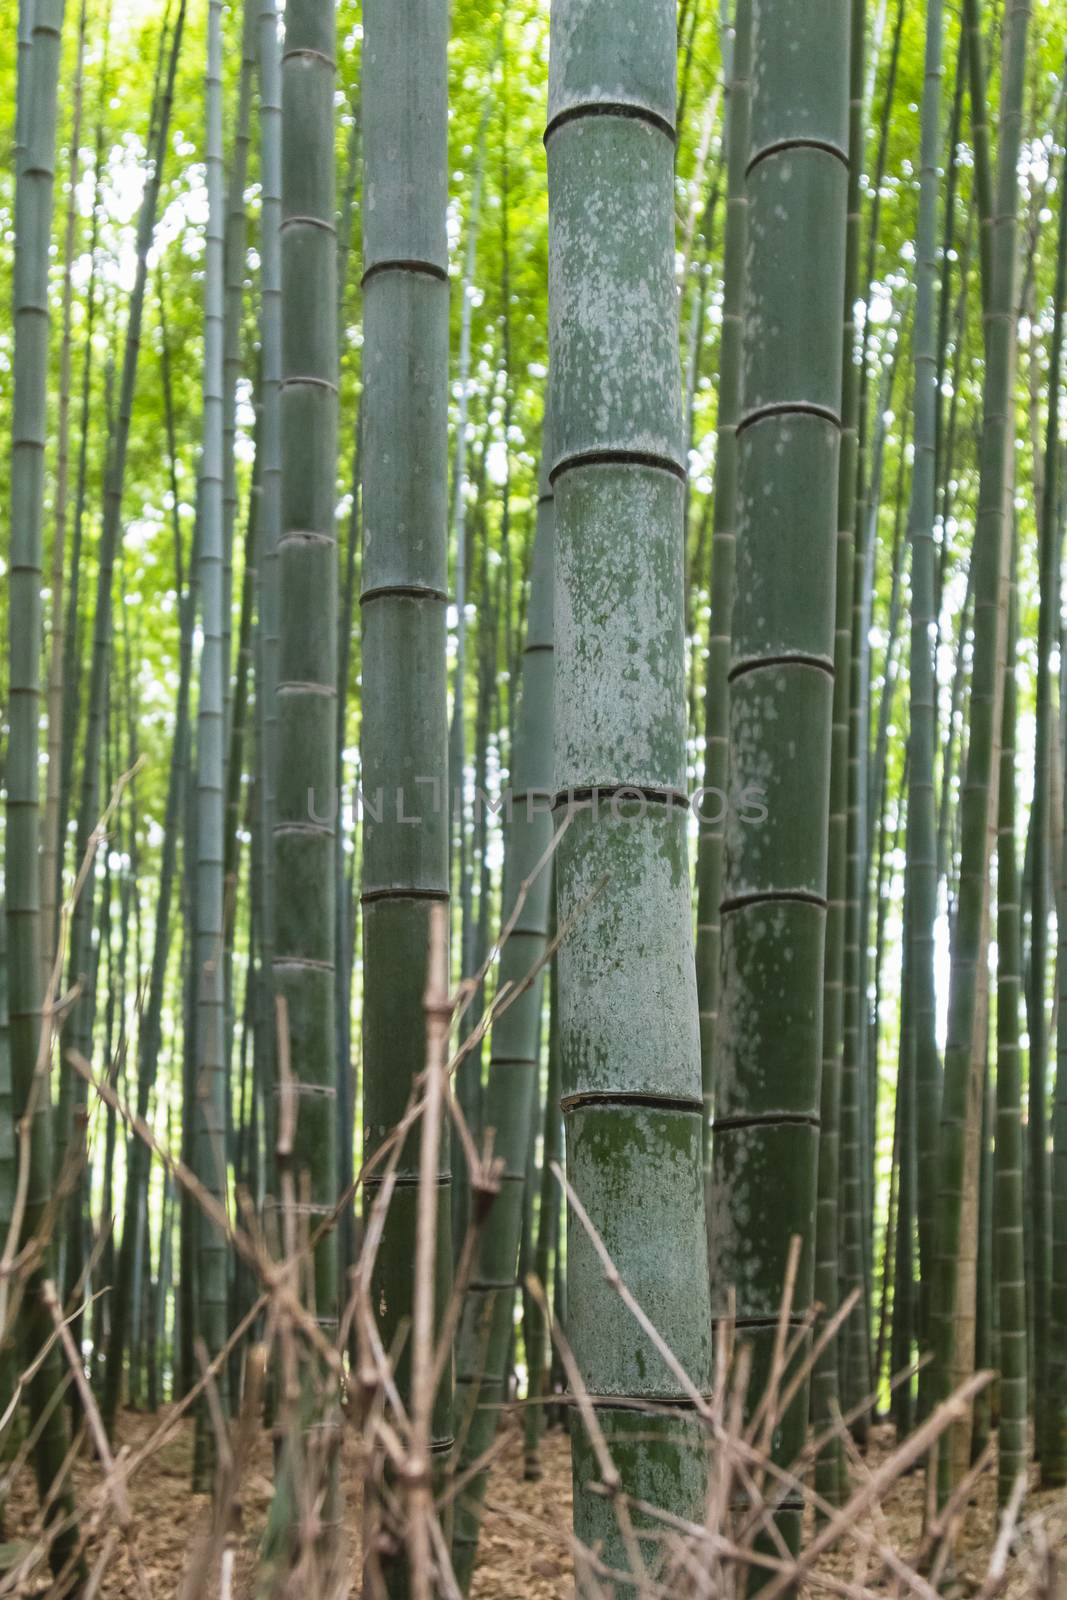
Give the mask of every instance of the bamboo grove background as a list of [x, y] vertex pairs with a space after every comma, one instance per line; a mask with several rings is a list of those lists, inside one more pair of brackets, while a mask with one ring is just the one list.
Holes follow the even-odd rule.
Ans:
[[[60, 1477], [72, 1435], [90, 1419], [121, 1442], [123, 1405], [154, 1410], [196, 1390], [212, 1359], [219, 1415], [246, 1416], [264, 1327], [259, 1255], [232, 1245], [239, 1218], [274, 1256], [304, 1249], [302, 1336], [361, 1359], [346, 1294], [372, 1233], [369, 1285], [427, 1483], [466, 1473], [451, 1532], [455, 1581], [467, 1588], [499, 1408], [519, 1394], [531, 1475], [548, 1402], [576, 1383], [548, 1323], [562, 1330], [640, 1500], [677, 1469], [672, 1510], [701, 1520], [700, 1400], [714, 1385], [713, 1319], [735, 1316], [766, 1382], [792, 1262], [795, 1326], [820, 1302], [810, 1386], [799, 1380], [771, 1454], [786, 1463], [822, 1428], [813, 1481], [829, 1507], [848, 1496], [842, 1413], [857, 1446], [886, 1413], [903, 1441], [977, 1371], [996, 1372], [928, 1461], [942, 1505], [995, 1436], [1000, 1503], [1034, 1461], [1042, 1484], [1067, 1484], [1067, 882], [1061, 673], [1067, 12], [1053, 0], [819, 0], [793, 68], [772, 36], [797, 23], [793, 0], [619, 5], [648, 54], [613, 95], [581, 75], [619, 55], [595, 5], [555, 0], [556, 27], [590, 31], [550, 84], [548, 4], [288, 2], [23, 0], [0, 34], [0, 268], [12, 291], [0, 327], [0, 455], [5, 958], [0, 964], [0, 1444], [6, 1461], [35, 1457], [56, 1572], [78, 1570], [78, 1510]], [[297, 1407], [276, 1468], [289, 1493], [337, 1419], [321, 1350], [266, 1382], [268, 1415]], [[558, 838], [524, 796], [598, 785], [653, 798], [652, 813], [599, 835], [577, 814]], [[686, 1381], [636, 1336], [606, 1289], [584, 1200], [625, 1280], [659, 1304]], [[596, 1495], [577, 1496], [575, 1530], [625, 1568], [633, 1552]], [[427, 1059], [453, 1022], [455, 1117], [432, 1097], [411, 1121]], [[370, 1592], [397, 1593], [442, 1556], [381, 1543]], [[600, 366], [582, 343], [594, 278], [618, 329]], [[649, 1394], [674, 1407], [649, 1444], [610, 1405]], [[195, 1482], [218, 1485], [219, 1425], [199, 1406]], [[417, 1356], [452, 1304], [455, 1353], [432, 1374]], [[593, 193], [578, 136], [603, 145], [613, 184]], [[621, 686], [590, 731], [593, 660]], [[595, 1438], [574, 1441], [578, 1490], [603, 1472]], [[768, 831], [738, 825], [738, 785], [752, 780]], [[403, 795], [414, 829], [373, 813], [377, 788]], [[787, 1550], [800, 1538], [802, 1492], [776, 1505]], [[387, 1472], [365, 1499], [388, 1526], [396, 1488]], [[56, 1305], [67, 1305], [79, 1384], [54, 1333]], [[292, 1552], [283, 1492], [264, 1548]], [[627, 675], [626, 654], [647, 646], [650, 677]], [[791, 246], [773, 259], [760, 245], [782, 223]], [[642, 1149], [620, 1191], [618, 1151]], [[553, 1172], [566, 1150], [570, 1208]]]

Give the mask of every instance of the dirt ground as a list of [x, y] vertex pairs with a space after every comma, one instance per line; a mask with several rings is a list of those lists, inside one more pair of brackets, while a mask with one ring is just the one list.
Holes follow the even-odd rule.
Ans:
[[[566, 1541], [571, 1512], [569, 1443], [563, 1433], [549, 1432], [542, 1445], [543, 1478], [537, 1483], [523, 1482], [520, 1431], [513, 1419], [491, 1479], [473, 1600], [568, 1600], [573, 1594], [572, 1568]], [[193, 1431], [184, 1419], [171, 1436], [131, 1477], [129, 1488], [136, 1540], [154, 1600], [181, 1595], [189, 1556], [206, 1526], [208, 1499], [189, 1490]], [[269, 1439], [265, 1433], [256, 1442], [242, 1497], [243, 1533], [237, 1553], [234, 1589], [235, 1600], [251, 1595], [256, 1548], [271, 1495]], [[955, 1593], [974, 1592], [981, 1584], [997, 1529], [994, 1476], [987, 1473], [964, 1526]], [[917, 1547], [922, 1520], [923, 1476], [918, 1472], [897, 1483], [872, 1530], [907, 1558]], [[1048, 1546], [1067, 1570], [1067, 1494], [1033, 1491], [1025, 1506], [1027, 1548]], [[36, 1507], [28, 1472], [15, 1487], [7, 1509], [7, 1539], [31, 1536]], [[104, 1577], [99, 1593], [111, 1600], [137, 1595], [128, 1561], [120, 1546]], [[166, 1408], [157, 1418], [127, 1412], [122, 1421], [121, 1442], [134, 1456], [167, 1415]], [[358, 1593], [358, 1506], [350, 1495], [346, 1510], [354, 1593]], [[81, 1504], [87, 1504], [100, 1477], [98, 1466], [86, 1459], [75, 1466]], [[1017, 1563], [1007, 1593], [1015, 1600], [1035, 1593], [1029, 1572]], [[820, 1564], [840, 1578], [859, 1578], [852, 1556], [841, 1554]], [[892, 1445], [890, 1430], [875, 1431], [867, 1466], [875, 1467]], [[1067, 1575], [1049, 1597], [1067, 1595]]]

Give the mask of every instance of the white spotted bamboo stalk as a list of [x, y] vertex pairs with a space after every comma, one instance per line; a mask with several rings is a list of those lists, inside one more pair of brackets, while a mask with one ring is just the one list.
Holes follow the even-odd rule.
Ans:
[[[702, 1152], [703, 1109], [686, 835], [682, 532], [685, 470], [673, 248], [676, 10], [673, 0], [552, 0], [549, 86], [549, 304], [554, 484], [557, 516], [555, 770], [556, 805], [571, 816], [556, 856], [559, 923], [568, 930], [559, 954], [562, 1089], [569, 1181], [620, 1274], [699, 1389], [709, 1383], [711, 1354]], [[685, 1517], [704, 1516], [707, 1444], [683, 1389], [610, 1284], [585, 1226], [572, 1208], [567, 1235], [568, 1340], [627, 1493]], [[613, 1507], [593, 1490], [601, 1472], [586, 1429], [575, 1421], [572, 1436], [575, 1535], [618, 1570], [629, 1564]], [[655, 1572], [660, 1544], [654, 1534], [644, 1559]]]

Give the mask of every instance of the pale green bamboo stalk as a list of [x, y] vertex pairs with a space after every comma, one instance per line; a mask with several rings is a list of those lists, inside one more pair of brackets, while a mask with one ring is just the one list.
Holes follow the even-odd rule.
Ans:
[[52, 621], [48, 673], [47, 710], [48, 720], [46, 797], [43, 820], [41, 856], [41, 994], [48, 992], [56, 950], [58, 904], [59, 812], [65, 646], [64, 578], [69, 505], [70, 425], [72, 358], [73, 265], [78, 222], [77, 189], [81, 163], [81, 135], [87, 19], [86, 0], [80, 3], [68, 170], [68, 193], [64, 235], [64, 265], [54, 504], [54, 521], [50, 604]]
[[[555, 790], [568, 826], [556, 855], [559, 923], [570, 930], [559, 951], [560, 1035], [568, 1178], [616, 1267], [699, 1390], [711, 1380], [711, 1352], [702, 1150], [703, 1109], [686, 835], [683, 516], [685, 467], [674, 264], [675, 5], [672, 0], [552, 0], [548, 130], [550, 356], [557, 526]], [[567, 1249], [568, 1338], [626, 1492], [683, 1516], [703, 1516], [707, 1475], [706, 1439], [685, 1390], [608, 1282], [586, 1228], [572, 1210]], [[632, 1567], [612, 1504], [594, 1492], [601, 1471], [587, 1432], [576, 1420], [572, 1433], [575, 1535], [616, 1569]], [[644, 1558], [654, 1574], [662, 1560], [657, 1531], [645, 1522]], [[605, 1593], [630, 1592], [612, 1580]]]

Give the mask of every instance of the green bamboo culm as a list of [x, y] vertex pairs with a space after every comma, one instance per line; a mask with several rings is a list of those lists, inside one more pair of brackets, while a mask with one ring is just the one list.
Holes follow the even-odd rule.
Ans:
[[[1013, 473], [1011, 415], [1016, 348], [1015, 323], [1017, 256], [1018, 165], [1030, 0], [1012, 0], [1005, 11], [995, 215], [990, 234], [990, 282], [983, 306], [986, 355], [978, 512], [974, 538], [975, 602], [969, 741], [961, 795], [961, 857], [958, 900], [952, 947], [947, 1032], [937, 1164], [939, 1181], [935, 1222], [935, 1265], [930, 1332], [934, 1356], [932, 1385], [936, 1401], [944, 1399], [973, 1363], [978, 1171], [984, 1027], [991, 820], [996, 804], [1006, 642], [1009, 521], [1006, 511]], [[943, 1497], [968, 1468], [970, 1420], [956, 1426], [938, 1453], [938, 1493]]]
[[[554, 650], [553, 646], [554, 494], [547, 467], [551, 446], [546, 422], [532, 563], [526, 639], [507, 827], [502, 911], [506, 923], [515, 918], [500, 956], [499, 985], [515, 991], [515, 998], [494, 1024], [484, 1111], [484, 1126], [493, 1132], [493, 1156], [504, 1163], [500, 1190], [479, 1233], [457, 1341], [457, 1412], [461, 1420], [458, 1471], [463, 1472], [490, 1448], [507, 1395], [507, 1366], [513, 1323], [517, 1263], [527, 1182], [527, 1155], [537, 1108], [544, 959], [548, 932], [551, 874]], [[459, 1499], [453, 1537], [453, 1560], [458, 1581], [466, 1592], [472, 1574], [487, 1474], [483, 1471], [469, 1484]]]
[[[224, 211], [222, 71], [222, 0], [209, 0], [207, 38], [205, 163], [208, 199], [204, 284], [203, 424], [198, 507], [200, 548], [198, 564], [202, 631], [197, 729], [195, 939], [195, 1124], [194, 1153], [197, 1175], [210, 1194], [224, 1207], [226, 1198], [227, 1081], [225, 1067], [225, 1008], [223, 964], [224, 700], [226, 677], [223, 638], [223, 406]], [[210, 1358], [221, 1350], [227, 1337], [227, 1243], [222, 1231], [203, 1215], [197, 1222], [197, 1327]], [[204, 1408], [198, 1411], [193, 1483], [208, 1486], [215, 1453], [214, 1432]], [[226, 1364], [217, 1375], [223, 1404], [229, 1403]]]
[[723, 297], [712, 540], [711, 613], [705, 709], [705, 785], [711, 817], [705, 816], [699, 835], [696, 862], [697, 909], [696, 964], [700, 1021], [702, 1078], [705, 1106], [705, 1168], [710, 1175], [710, 1135], [714, 1087], [714, 1040], [718, 1016], [721, 961], [720, 903], [728, 773], [728, 677], [734, 582], [737, 505], [737, 426], [741, 388], [742, 324], [747, 197], [744, 178], [749, 139], [751, 0], [737, 0], [726, 116], [727, 196], [724, 242]]
[[[279, 1185], [278, 1206], [285, 1238], [295, 1242], [306, 1227], [318, 1235], [312, 1271], [315, 1317], [331, 1338], [338, 1321], [337, 1237], [333, 1228], [322, 1229], [336, 1203], [335, 829], [340, 823], [336, 778], [337, 607], [336, 477], [338, 386], [335, 188], [335, 8], [333, 0], [289, 0], [281, 58], [281, 204], [279, 222], [282, 332], [277, 424], [280, 431], [279, 529], [274, 560], [278, 622], [273, 836], [272, 985], [278, 1005], [278, 1049], [287, 1048], [294, 1108], [291, 1149], [275, 1153], [287, 1163], [291, 1184]], [[326, 1497], [317, 1552], [327, 1574], [337, 1559], [339, 1407], [326, 1371], [303, 1374], [299, 1431], [289, 1429], [267, 1535], [270, 1560], [278, 1560], [287, 1542], [295, 1555], [303, 1524], [296, 1483], [313, 1482]]]
[[[843, 1407], [853, 1415], [852, 1432], [860, 1444], [866, 1439], [869, 1416], [863, 1404], [871, 1383], [869, 1253], [866, 1236], [869, 1151], [866, 1124], [866, 1040], [863, 969], [867, 941], [861, 934], [866, 833], [862, 812], [865, 801], [867, 709], [863, 683], [866, 637], [863, 631], [869, 518], [857, 504], [858, 475], [864, 471], [860, 451], [861, 377], [855, 354], [857, 298], [860, 292], [861, 176], [864, 160], [863, 82], [866, 38], [864, 0], [852, 0], [849, 78], [849, 160], [843, 312], [841, 432], [838, 485], [838, 570], [847, 569], [847, 600], [836, 588], [834, 713], [847, 716], [847, 741], [842, 989], [839, 1144], [841, 1290], [858, 1295], [839, 1341], [839, 1380]], [[838, 685], [839, 628], [848, 609], [848, 687]]]
[[[936, 334], [938, 189], [941, 152], [941, 107], [943, 0], [927, 0], [924, 82], [922, 103], [919, 209], [916, 249], [917, 292], [913, 328], [914, 389], [913, 393], [914, 453], [908, 524], [911, 559], [911, 623], [909, 677], [909, 780], [907, 822], [909, 1041], [918, 1146], [917, 1179], [919, 1190], [919, 1330], [922, 1341], [929, 1338], [929, 1302], [933, 1278], [932, 1223], [937, 1182], [936, 1154], [941, 1070], [935, 1029], [934, 936], [938, 888], [934, 769], [937, 728], [932, 627], [936, 610], [934, 529], [936, 510], [937, 357]], [[920, 1392], [925, 1399], [927, 1379], [920, 1377]]]
[[[1067, 915], [1059, 915], [1057, 963], [1057, 1066], [1053, 1119], [1050, 1320], [1047, 1338], [1049, 1418], [1040, 1436], [1042, 1485], [1059, 1486], [1067, 1482]], [[1065, 302], [1067, 298], [1067, 169], [1061, 166], [1053, 328], [1049, 354], [1044, 490], [1041, 512], [1041, 611], [1052, 611], [1059, 597], [1061, 488], [1060, 388], [1063, 353]], [[1035, 1020], [1039, 1008], [1044, 1021], [1044, 964], [1037, 968], [1037, 941], [1034, 931], [1031, 957]], [[1032, 931], [1042, 903], [1038, 899], [1038, 837], [1035, 819]], [[1049, 761], [1046, 753], [1044, 775], [1039, 770], [1035, 780], [1035, 806], [1040, 781], [1047, 786], [1045, 804], [1050, 806]], [[1039, 669], [1048, 673], [1048, 653], [1039, 656]], [[1039, 650], [1050, 641], [1039, 634]], [[1053, 711], [1047, 707], [1050, 736]], [[1061, 693], [1061, 705], [1067, 708], [1067, 698]], [[1034, 1046], [1031, 1022], [1031, 1061]], [[1060, 871], [1066, 863], [1054, 864]]]
[[[739, 523], [730, 684], [730, 790], [757, 792], [760, 810], [736, 805], [728, 817], [723, 912], [723, 1026], [717, 1066], [711, 1227], [713, 1304], [722, 1315], [734, 1290], [737, 1317], [753, 1347], [753, 1395], [759, 1396], [768, 1375], [792, 1235], [803, 1241], [790, 1317], [800, 1320], [813, 1297], [835, 620], [834, 606], [848, 171], [850, 15], [844, 0], [753, 0], [751, 143], [747, 167], [749, 253], [745, 303], [745, 362], [739, 448]], [[808, 1406], [805, 1386], [783, 1422], [775, 1446], [785, 1460], [794, 1460], [804, 1442]], [[790, 1496], [778, 1517], [784, 1537], [795, 1543], [800, 1533], [800, 1504]]]
[[[40, 840], [39, 741], [44, 479], [49, 360], [48, 262], [53, 206], [57, 98], [64, 0], [37, 0], [32, 8], [32, 36], [24, 30], [31, 14], [29, 0], [21, 0], [16, 132], [16, 199], [13, 310], [14, 323], [9, 598], [8, 739], [4, 774], [6, 790], [5, 900], [12, 1107], [15, 1123], [31, 1113], [30, 1168], [21, 1230], [24, 1242], [35, 1234], [52, 1191], [52, 1115], [47, 1074], [37, 1072], [41, 1037], [39, 844]], [[52, 1493], [68, 1449], [67, 1409], [49, 1402], [66, 1375], [62, 1352], [54, 1344], [32, 1380], [28, 1399], [33, 1416], [48, 1416], [33, 1453], [40, 1496]], [[51, 1318], [40, 1297], [48, 1265], [42, 1262], [25, 1284], [19, 1355], [24, 1365], [37, 1358], [53, 1334]], [[53, 1570], [59, 1572], [78, 1545], [77, 1525], [71, 1522], [49, 1546]], [[69, 1478], [49, 1506], [48, 1522], [73, 1516]]]
[[[375, 1155], [401, 1119], [427, 1061], [423, 1006], [432, 910], [448, 898], [448, 748], [446, 678], [449, 299], [446, 237], [448, 0], [365, 0], [363, 54], [364, 249], [362, 662], [363, 856], [363, 1103], [365, 1160]], [[412, 1314], [419, 1156], [417, 1128], [399, 1153], [396, 1181], [375, 1266], [373, 1296], [384, 1346], [403, 1345], [395, 1380], [406, 1403], [411, 1391], [410, 1341], [402, 1338]], [[445, 1136], [439, 1154], [434, 1307], [440, 1318], [451, 1300], [451, 1158]], [[437, 1396], [431, 1442], [436, 1466], [446, 1463], [452, 1444], [451, 1374], [447, 1372]], [[379, 1582], [392, 1597], [409, 1593], [407, 1563], [401, 1556], [385, 1559]], [[377, 1196], [381, 1168], [363, 1190], [367, 1207]], [[376, 1561], [377, 1549], [369, 1527], [364, 1549]], [[370, 1500], [369, 1516], [384, 1514], [383, 1502]]]
[[281, 339], [281, 64], [276, 0], [261, 0], [258, 35], [260, 208], [260, 424], [257, 451], [260, 483], [260, 556], [257, 570], [258, 604], [256, 706], [258, 741], [258, 798], [262, 858], [260, 890], [262, 907], [261, 960], [265, 1021], [257, 1036], [258, 1072], [263, 1086], [265, 1191], [276, 1195], [276, 1133], [274, 992], [273, 973], [275, 881], [274, 827], [276, 812], [278, 705], [278, 549], [281, 525], [281, 484], [282, 462], [281, 407], [282, 348]]
[[[225, 712], [225, 749], [232, 743], [234, 683], [232, 675], [233, 550], [238, 508], [237, 458], [235, 451], [237, 420], [237, 387], [241, 372], [242, 316], [247, 247], [247, 219], [245, 203], [249, 154], [252, 89], [256, 63], [257, 0], [241, 0], [241, 59], [226, 200], [224, 235], [223, 454], [223, 586], [224, 654], [227, 665]], [[232, 1048], [233, 1008], [229, 970], [227, 974], [227, 1061]], [[228, 929], [227, 967], [232, 965], [232, 935]], [[227, 895], [231, 901], [234, 893], [227, 882]], [[227, 780], [231, 782], [227, 758]], [[235, 920], [230, 912], [228, 925]]]
[[[857, 1084], [855, 1053], [858, 1019], [854, 1004], [851, 1009], [849, 1101], [845, 1106], [845, 999], [850, 777], [852, 606], [854, 584], [859, 391], [859, 374], [853, 351], [859, 272], [859, 174], [851, 165], [862, 142], [862, 53], [853, 38], [850, 53], [849, 149], [850, 165], [847, 205], [841, 382], [842, 437], [838, 466], [834, 639], [825, 939], [817, 1184], [815, 1296], [832, 1316], [842, 1290], [855, 1287], [859, 1235], [857, 1119], [852, 1115]], [[813, 1374], [813, 1419], [818, 1430], [826, 1432], [842, 1399], [842, 1378], [855, 1370], [855, 1324], [865, 1313], [861, 1301], [841, 1334], [823, 1348]], [[835, 1433], [817, 1459], [815, 1483], [830, 1504], [838, 1502], [845, 1486], [841, 1445]], [[853, 1206], [844, 1205], [846, 1190]]]
[[[7, 999], [8, 979], [6, 917], [0, 904], [0, 1240], [7, 1241], [12, 1223], [17, 1183], [17, 1145], [13, 1106], [10, 1043]], [[17, 1314], [5, 1296], [0, 1305], [0, 1393], [13, 1394], [19, 1368], [16, 1336]], [[19, 1436], [16, 1418], [12, 1418], [0, 1435], [0, 1462], [8, 1463], [17, 1447]], [[5, 1528], [5, 1497], [0, 1495], [0, 1536]]]
[[[1015, 823], [1015, 755], [1016, 695], [1014, 674], [1009, 671], [1005, 677], [998, 808], [997, 902], [997, 1027], [994, 1219], [1000, 1350], [998, 1462], [997, 1483], [999, 1504], [1005, 1506], [1028, 1459], [1028, 1381], [1025, 1266], [1023, 1228], [1023, 1154], [1021, 1065], [1019, 1043], [1019, 1002], [1021, 982], [1018, 959], [1021, 948], [1019, 888]], [[1007, 659], [1014, 659], [1017, 602], [1013, 583]]]
[[[548, 123], [550, 368], [557, 537], [554, 785], [568, 825], [556, 855], [559, 924], [567, 930], [559, 954], [561, 1078], [569, 1182], [614, 1264], [699, 1391], [711, 1382], [711, 1341], [702, 1151], [703, 1107], [687, 852], [682, 527], [685, 470], [674, 273], [673, 184], [676, 44], [674, 0], [552, 0]], [[707, 1476], [707, 1438], [683, 1390], [609, 1282], [583, 1219], [571, 1208], [567, 1238], [568, 1337], [626, 1493], [688, 1518], [703, 1517]], [[612, 1501], [594, 1492], [601, 1471], [584, 1428], [575, 1422], [572, 1433], [575, 1535], [617, 1571], [630, 1566]], [[649, 1572], [657, 1572], [662, 1552], [659, 1526], [638, 1525]], [[629, 1593], [630, 1584], [598, 1579], [606, 1593]]]
[[[549, 1032], [547, 1073], [537, 1219], [537, 1236], [534, 1257], [534, 1274], [544, 1293], [543, 1303], [531, 1297], [533, 1313], [526, 1349], [528, 1377], [527, 1403], [524, 1414], [524, 1480], [537, 1482], [543, 1475], [539, 1446], [546, 1421], [544, 1400], [551, 1391], [549, 1309], [554, 1258], [558, 1253], [561, 1196], [554, 1165], [562, 1159], [562, 1128], [559, 1108], [560, 1086], [557, 961], [552, 959], [549, 978]], [[554, 893], [551, 908], [550, 938], [556, 935]]]

